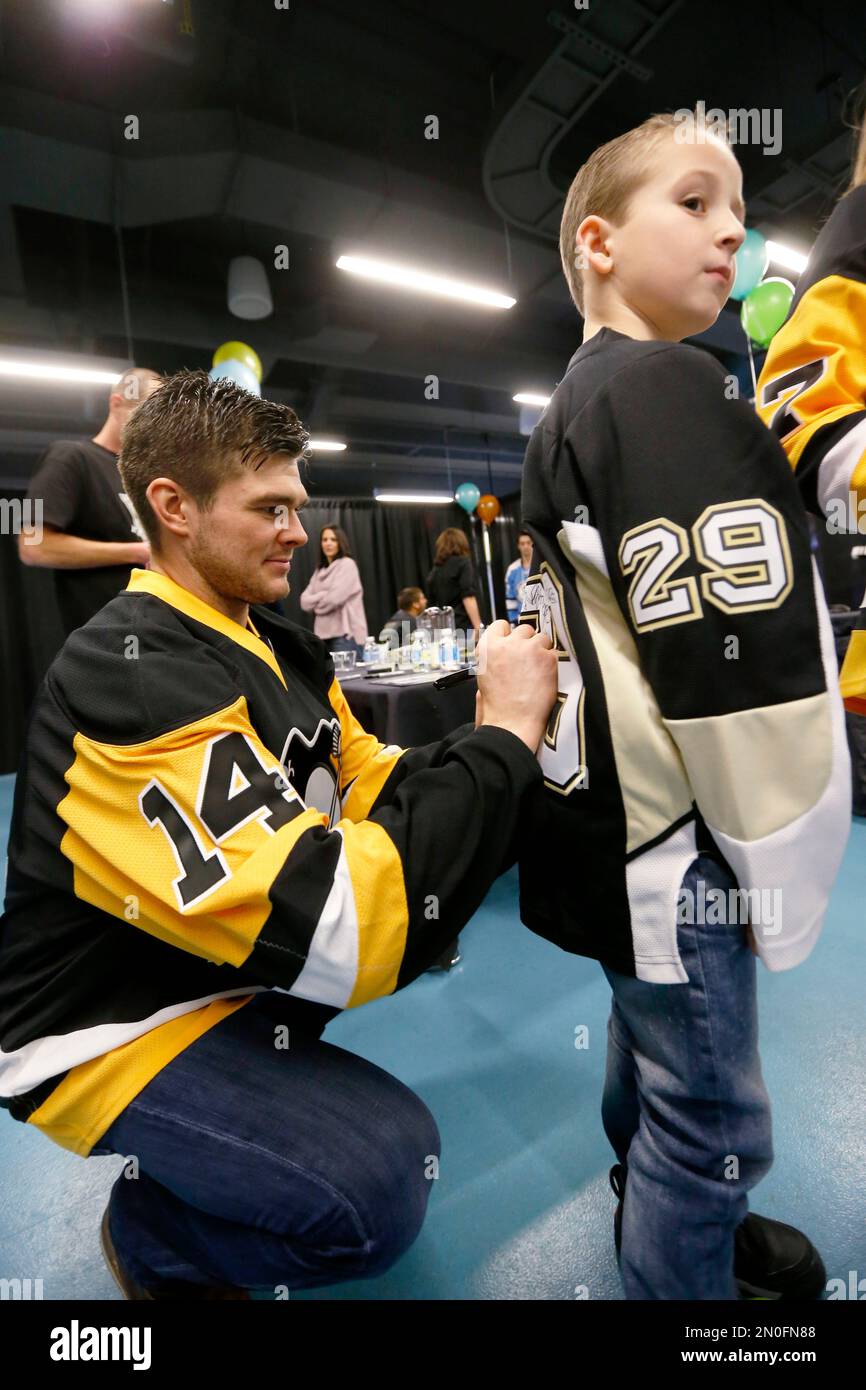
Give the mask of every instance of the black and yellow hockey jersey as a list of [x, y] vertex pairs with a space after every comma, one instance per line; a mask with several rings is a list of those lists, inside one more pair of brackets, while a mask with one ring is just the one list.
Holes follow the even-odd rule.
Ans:
[[522, 617], [550, 635], [560, 656], [559, 696], [539, 752], [545, 786], [531, 794], [520, 855], [522, 920], [567, 950], [599, 958], [613, 970], [658, 984], [686, 981], [676, 942], [680, 880], [699, 849], [714, 847], [736, 876], [763, 961], [775, 970], [803, 961], [816, 940], [850, 828], [850, 768], [829, 618], [810, 552], [806, 515], [784, 454], [713, 358], [699, 349], [676, 343], [637, 341], [605, 327], [579, 349], [528, 442], [521, 511], [534, 543], [533, 569], [525, 586]]
[[[799, 482], [807, 508], [817, 515], [825, 515], [836, 532], [866, 533], [866, 184], [849, 192], [837, 205], [817, 239], [797, 287], [788, 318], [770, 344], [758, 384], [756, 402], [759, 414], [781, 441]], [[866, 715], [866, 612], [862, 609], [843, 664], [840, 683], [847, 707]]]
[[350, 713], [323, 643], [267, 608], [254, 608], [246, 630], [158, 572], [134, 570], [128, 587], [68, 640], [46, 676], [32, 712], [14, 800], [5, 913], [0, 922], [0, 1103], [62, 1145], [85, 1156], [135, 1094], [181, 1050], [260, 991], [270, 990], [283, 1022], [309, 1027], [311, 1010], [320, 1010], [318, 1028], [338, 1011], [399, 989], [430, 965], [473, 914], [515, 843], [519, 809], [527, 789], [541, 780], [536, 760], [522, 742], [503, 728], [463, 728], [439, 744], [404, 752], [366, 734]]

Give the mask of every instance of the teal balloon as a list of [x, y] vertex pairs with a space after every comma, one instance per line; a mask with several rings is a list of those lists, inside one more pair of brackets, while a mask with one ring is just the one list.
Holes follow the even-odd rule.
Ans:
[[477, 486], [469, 482], [464, 482], [457, 487], [455, 494], [455, 499], [460, 506], [469, 514], [473, 512], [481, 496], [480, 491]]
[[745, 331], [751, 339], [762, 347], [767, 347], [775, 334], [785, 321], [794, 295], [794, 285], [782, 277], [771, 277], [754, 288], [743, 302], [741, 309], [741, 322]]
[[730, 294], [731, 299], [743, 300], [761, 281], [767, 268], [769, 256], [765, 239], [761, 233], [755, 229], [749, 229], [742, 244], [735, 255], [735, 278]]
[[219, 363], [210, 370], [209, 375], [212, 380], [228, 379], [243, 389], [257, 396], [261, 397], [261, 387], [260, 382], [255, 372], [249, 365], [236, 359], [229, 359]]

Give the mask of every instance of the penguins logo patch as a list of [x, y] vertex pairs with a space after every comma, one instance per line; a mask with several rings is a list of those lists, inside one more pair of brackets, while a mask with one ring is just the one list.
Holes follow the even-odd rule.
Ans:
[[288, 781], [308, 808], [314, 808], [327, 816], [331, 827], [341, 818], [342, 810], [339, 793], [339, 780], [341, 732], [339, 720], [335, 717], [331, 719], [321, 719], [311, 740], [298, 729], [292, 729], [284, 745], [280, 759]]

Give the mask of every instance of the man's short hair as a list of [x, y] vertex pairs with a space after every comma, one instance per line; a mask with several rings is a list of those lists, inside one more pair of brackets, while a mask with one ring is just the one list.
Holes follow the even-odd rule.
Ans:
[[211, 509], [221, 484], [277, 453], [296, 458], [305, 452], [310, 436], [291, 407], [261, 399], [224, 378], [213, 382], [205, 371], [183, 371], [170, 377], [136, 409], [125, 428], [118, 462], [124, 486], [154, 551], [160, 551], [160, 527], [145, 492], [153, 479], [164, 476], [181, 485], [203, 511]]
[[398, 610], [407, 611], [423, 597], [423, 591], [417, 587], [406, 587], [401, 590], [398, 595], [397, 602]]

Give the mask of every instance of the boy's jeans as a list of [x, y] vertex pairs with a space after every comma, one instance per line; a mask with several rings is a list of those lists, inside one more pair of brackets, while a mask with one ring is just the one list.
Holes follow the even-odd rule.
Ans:
[[[759, 1060], [756, 996], [756, 960], [746, 941], [746, 925], [724, 924], [700, 923], [677, 926], [678, 947], [689, 983], [678, 985], [651, 984], [604, 969], [613, 990], [602, 1114], [606, 1132], [619, 1160], [628, 1167], [622, 1222], [621, 1273], [627, 1299], [736, 1299], [733, 1271], [733, 1235], [747, 1211], [747, 1193], [768, 1171], [773, 1160], [770, 1109]], [[688, 869], [682, 885], [697, 900], [700, 879], [710, 888], [734, 889], [737, 882], [713, 859], [701, 854]]]

